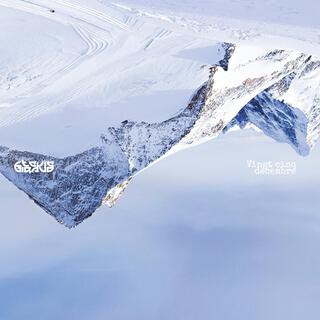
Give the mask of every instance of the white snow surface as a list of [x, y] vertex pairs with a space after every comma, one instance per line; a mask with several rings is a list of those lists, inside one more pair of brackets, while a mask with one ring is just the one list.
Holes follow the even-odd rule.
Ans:
[[[318, 4], [306, 1], [301, 12], [302, 4], [288, 3], [284, 0], [276, 3], [259, 1], [226, 3], [221, 1], [197, 1], [196, 5], [192, 2], [134, 0], [121, 2], [72, 0], [0, 0], [0, 37], [2, 45], [0, 53], [0, 128], [1, 144], [14, 149], [26, 150], [60, 156], [74, 154], [96, 145], [100, 135], [110, 126], [116, 126], [124, 119], [153, 122], [163, 121], [185, 108], [192, 94], [208, 79], [210, 66], [219, 60], [220, 55], [218, 42], [223, 41], [237, 44], [237, 56], [231, 61], [234, 66], [247, 62], [252, 58], [273, 48], [294, 50], [320, 56], [320, 39], [317, 21], [311, 14], [306, 22], [299, 15], [306, 16], [305, 11], [314, 12]], [[251, 64], [250, 78], [269, 66]]]
[[[78, 0], [0, 0], [0, 38], [3, 44], [0, 53], [0, 172], [57, 220], [69, 227], [74, 227], [93, 214], [100, 205], [106, 203], [112, 206], [134, 176], [156, 162], [175, 152], [216, 138], [230, 123], [242, 125], [250, 122], [276, 141], [290, 143], [300, 155], [307, 155], [320, 135], [320, 40], [317, 22], [311, 18], [309, 23], [297, 18], [297, 26], [292, 26], [289, 17], [281, 12], [272, 19], [267, 5], [264, 19], [259, 18], [259, 2], [252, 1], [250, 13], [256, 12], [255, 18], [243, 19], [237, 3], [233, 5], [214, 2], [200, 1], [194, 9], [189, 0], [184, 4], [165, 2], [129, 2], [116, 3], [99, 0], [84, 1]], [[43, 161], [50, 159], [56, 163], [54, 174], [34, 175], [16, 173], [12, 164], [21, 159]], [[249, 105], [246, 115], [239, 112]], [[219, 13], [222, 7], [227, 11], [226, 15]]]

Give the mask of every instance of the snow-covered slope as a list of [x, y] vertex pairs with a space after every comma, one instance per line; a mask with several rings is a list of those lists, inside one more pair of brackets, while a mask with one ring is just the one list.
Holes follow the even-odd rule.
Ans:
[[[261, 35], [256, 33], [258, 29], [227, 19], [228, 28], [215, 18], [193, 16], [186, 18], [175, 13], [143, 9], [101, 1], [0, 0], [0, 15], [8, 17], [3, 22], [10, 32], [0, 31], [0, 36], [7, 41], [17, 41], [1, 54], [0, 74], [2, 99], [0, 103], [0, 134], [2, 138], [0, 152], [0, 172], [46, 211], [67, 227], [74, 227], [92, 214], [100, 206], [105, 203], [112, 206], [133, 176], [164, 157], [180, 150], [209, 140], [237, 125], [242, 128], [250, 125], [263, 131], [275, 140], [290, 143], [301, 155], [306, 155], [319, 136], [319, 121], [320, 49], [319, 41], [313, 41], [314, 31], [301, 28], [294, 34], [289, 31], [284, 39], [282, 33]], [[16, 172], [14, 163], [21, 161], [54, 161], [54, 172], [25, 173]], [[20, 35], [21, 19], [32, 24]], [[31, 42], [23, 40], [33, 35]], [[307, 35], [301, 40], [302, 31]]]
[[[119, 128], [109, 128], [107, 132], [102, 135], [102, 145], [77, 155], [61, 159], [27, 152], [12, 151], [7, 148], [2, 148], [0, 155], [0, 172], [60, 222], [69, 227], [75, 226], [93, 213], [104, 202], [112, 206], [133, 176], [154, 162], [171, 153], [181, 149], [216, 137], [226, 126], [229, 122], [253, 96], [269, 87], [272, 82], [277, 82], [295, 71], [299, 71], [307, 65], [310, 59], [307, 55], [294, 52], [277, 51], [267, 52], [252, 59], [243, 64], [231, 65], [232, 58], [237, 56], [237, 50], [234, 45], [223, 43], [220, 48], [224, 51], [224, 58], [218, 61], [217, 65], [213, 65], [210, 77], [196, 92], [185, 109], [175, 116], [163, 122], [155, 123], [124, 121]], [[14, 170], [14, 163], [21, 161], [55, 161], [55, 171], [48, 173], [19, 173]], [[257, 65], [261, 67], [257, 75], [256, 70]]]

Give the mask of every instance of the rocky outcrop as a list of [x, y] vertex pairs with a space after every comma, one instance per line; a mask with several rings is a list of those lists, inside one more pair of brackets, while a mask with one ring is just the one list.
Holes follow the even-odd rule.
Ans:
[[287, 143], [293, 147], [297, 153], [304, 156], [308, 155], [318, 138], [320, 133], [320, 61], [315, 58], [310, 57], [306, 62], [304, 67], [291, 73], [256, 96], [238, 113], [224, 129], [224, 133], [236, 126], [243, 129], [250, 125], [262, 131], [268, 136], [279, 142]]
[[[283, 50], [266, 51], [262, 54], [243, 63], [237, 63], [237, 49], [232, 44], [221, 44], [225, 54], [219, 65], [213, 65], [208, 80], [198, 88], [188, 104], [180, 113], [163, 122], [154, 123], [123, 121], [119, 127], [108, 128], [102, 136], [100, 145], [77, 155], [61, 159], [50, 156], [12, 150], [5, 147], [0, 147], [0, 172], [47, 212], [67, 227], [74, 227], [93, 214], [98, 207], [105, 203], [112, 206], [127, 186], [132, 177], [156, 161], [182, 149], [211, 139], [235, 125], [243, 127], [250, 122], [265, 129], [268, 134], [278, 141], [285, 141], [282, 135], [286, 136], [287, 142], [294, 146], [299, 153], [303, 154], [307, 152], [307, 148], [302, 141], [316, 139], [312, 132], [319, 129], [319, 99], [314, 99], [315, 103], [306, 114], [298, 108], [289, 108], [286, 102], [280, 102], [280, 96], [290, 92], [296, 77], [303, 79], [311, 75], [308, 70], [319, 70], [316, 66], [310, 67], [311, 59], [309, 55]], [[54, 163], [54, 170], [50, 172], [16, 172], [15, 163], [23, 160], [27, 162], [40, 162], [49, 161]]]

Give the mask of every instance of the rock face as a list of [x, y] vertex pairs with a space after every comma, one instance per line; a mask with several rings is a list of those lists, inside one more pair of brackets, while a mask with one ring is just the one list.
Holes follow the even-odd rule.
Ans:
[[[80, 154], [62, 159], [27, 152], [11, 151], [6, 148], [0, 148], [0, 165], [2, 174], [24, 192], [33, 200], [47, 212], [53, 216], [60, 222], [69, 227], [73, 227], [91, 215], [101, 204], [108, 191], [117, 185], [121, 181], [128, 178], [129, 172], [128, 161], [117, 145], [106, 144], [105, 146], [94, 148]], [[14, 169], [14, 163], [21, 160], [30, 161], [54, 161], [55, 167], [54, 171], [50, 173], [17, 173]]]
[[292, 107], [277, 99], [274, 99], [268, 90], [266, 90], [250, 101], [224, 129], [224, 133], [237, 124], [242, 129], [246, 128], [250, 124], [261, 130], [267, 135], [279, 142], [284, 142], [289, 144], [302, 156], [308, 155], [310, 148], [307, 142], [307, 138], [308, 120], [306, 115], [299, 109]]
[[[209, 140], [236, 125], [242, 128], [251, 123], [276, 140], [289, 143], [301, 154], [306, 156], [319, 134], [320, 121], [319, 90], [319, 61], [305, 54], [281, 50], [267, 51], [245, 62], [237, 57], [238, 53], [235, 45], [226, 43], [221, 45], [224, 51], [224, 58], [217, 65], [213, 65], [207, 82], [201, 85], [195, 93], [186, 108], [177, 115], [165, 121], [158, 123], [123, 121], [118, 128], [109, 128], [101, 137], [101, 144], [80, 154], [61, 159], [49, 156], [12, 150], [0, 146], [0, 172], [59, 222], [70, 228], [77, 225], [93, 214], [98, 207], [105, 203], [112, 207], [133, 176], [154, 162], [179, 150]], [[14, 164], [23, 160], [29, 162], [33, 161], [37, 162], [50, 161], [54, 162], [54, 170], [50, 172], [26, 173], [16, 172]], [[294, 96], [297, 90], [304, 91], [310, 99], [302, 105]]]
[[284, 142], [290, 144], [300, 155], [307, 156], [314, 145], [319, 136], [320, 128], [320, 61], [310, 57], [303, 68], [291, 73], [256, 96], [238, 113], [224, 129], [224, 133], [236, 125], [242, 129], [251, 125], [261, 130], [267, 135], [279, 142]]

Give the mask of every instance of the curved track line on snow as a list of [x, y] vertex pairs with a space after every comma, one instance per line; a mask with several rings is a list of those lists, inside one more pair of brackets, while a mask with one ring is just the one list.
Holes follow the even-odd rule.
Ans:
[[103, 22], [108, 23], [117, 27], [125, 31], [129, 31], [129, 30], [128, 26], [124, 23], [110, 16], [105, 13], [86, 6], [81, 5], [79, 2], [75, 1], [71, 2], [64, 0], [55, 0], [52, 2], [59, 4], [64, 5], [62, 6], [68, 7], [76, 11], [80, 12], [84, 14], [88, 14], [93, 17], [94, 17]]
[[[37, 3], [33, 1], [15, 0], [0, 0], [0, 5], [47, 18], [51, 20], [71, 26], [87, 47], [87, 51], [37, 84], [37, 88], [30, 89], [25, 95], [29, 95], [37, 93], [77, 68], [85, 62], [103, 52], [108, 46], [112, 46], [112, 40], [110, 30], [114, 26], [122, 31], [128, 31], [128, 27], [123, 23], [99, 11], [82, 6], [77, 2], [73, 4], [68, 1], [62, 1], [58, 0], [50, 2], [50, 6]], [[81, 85], [71, 89], [59, 96], [59, 99], [45, 98], [41, 98], [39, 102], [31, 105], [23, 106], [18, 104], [13, 106], [16, 112], [9, 110], [2, 114], [0, 121], [0, 127], [8, 126], [12, 124], [30, 119], [49, 110], [54, 106], [70, 100], [81, 93], [83, 89], [87, 88], [89, 84], [85, 84], [82, 79]], [[62, 7], [58, 12], [53, 13], [49, 10], [55, 2]], [[80, 18], [74, 15], [80, 12]]]
[[[48, 12], [51, 7], [39, 4], [32, 1], [18, 0], [0, 0], [0, 5], [6, 6], [15, 9], [42, 16], [50, 19], [51, 20], [69, 25], [74, 29], [81, 39], [85, 42], [88, 47], [88, 51], [85, 55], [92, 56], [99, 53], [108, 46], [108, 39], [110, 36], [108, 29], [103, 29], [100, 25], [96, 25], [91, 22], [75, 16], [67, 13], [69, 12], [62, 12], [53, 14]], [[75, 10], [75, 12], [80, 11], [85, 13], [85, 9], [79, 10], [78, 6], [73, 6], [69, 3], [64, 1], [55, 1], [70, 8]], [[66, 15], [70, 20], [74, 20], [73, 22], [62, 18]], [[118, 22], [115, 22], [114, 25], [118, 25]], [[107, 20], [104, 20], [110, 22], [111, 19]], [[95, 18], [97, 16], [92, 14]], [[91, 28], [93, 30], [88, 30]]]

